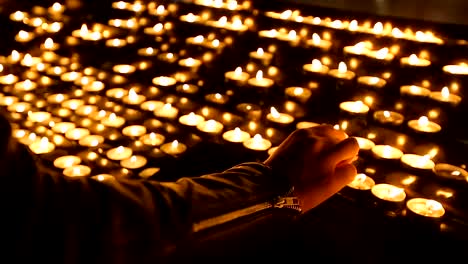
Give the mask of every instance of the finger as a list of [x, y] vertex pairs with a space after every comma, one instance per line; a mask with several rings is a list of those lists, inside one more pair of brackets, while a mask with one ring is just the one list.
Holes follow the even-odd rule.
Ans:
[[354, 138], [349, 138], [342, 141], [329, 149], [325, 155], [323, 162], [333, 168], [335, 167], [343, 161], [350, 160], [354, 159], [357, 155], [359, 151], [359, 146], [357, 140]]
[[357, 173], [357, 170], [355, 166], [351, 164], [347, 164], [336, 168], [334, 176], [335, 178], [334, 184], [337, 191], [342, 188], [346, 185], [353, 181]]
[[333, 126], [329, 125], [322, 125], [311, 129], [310, 131], [316, 135], [323, 137], [331, 137], [337, 140], [338, 142], [348, 138], [348, 136], [344, 131], [335, 129]]

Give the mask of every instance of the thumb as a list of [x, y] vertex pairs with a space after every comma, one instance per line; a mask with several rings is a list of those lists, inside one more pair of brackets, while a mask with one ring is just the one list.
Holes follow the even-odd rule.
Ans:
[[335, 182], [338, 188], [339, 188], [337, 191], [352, 181], [355, 177], [357, 173], [357, 170], [355, 166], [351, 164], [346, 164], [336, 167], [334, 176], [335, 178]]

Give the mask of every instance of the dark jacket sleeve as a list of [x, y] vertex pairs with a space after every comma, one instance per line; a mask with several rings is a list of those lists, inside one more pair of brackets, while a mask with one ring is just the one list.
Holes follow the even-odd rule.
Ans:
[[10, 225], [11, 229], [7, 229], [16, 255], [25, 260], [42, 259], [54, 263], [93, 263], [97, 260], [107, 263], [146, 263], [165, 256], [173, 251], [179, 242], [190, 236], [192, 224], [197, 221], [215, 216], [271, 199], [290, 190], [286, 179], [275, 177], [268, 168], [260, 163], [244, 163], [220, 173], [215, 173], [199, 177], [181, 178], [175, 182], [161, 182], [145, 180], [124, 180], [105, 182], [96, 181], [89, 178], [71, 178], [63, 176], [53, 176], [37, 169], [35, 158], [24, 145], [17, 144], [13, 147], [16, 154], [9, 157], [8, 175], [4, 175], [3, 210], [2, 215], [7, 216], [6, 225]]

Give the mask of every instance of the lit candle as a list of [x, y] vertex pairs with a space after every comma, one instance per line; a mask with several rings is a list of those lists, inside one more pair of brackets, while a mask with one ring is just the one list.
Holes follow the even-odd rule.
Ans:
[[62, 156], [55, 159], [53, 163], [56, 168], [65, 169], [65, 168], [80, 164], [82, 159], [77, 156], [71, 155], [65, 155], [67, 156]]
[[168, 87], [173, 85], [177, 83], [176, 79], [171, 77], [164, 76], [160, 76], [152, 79], [152, 83], [158, 86], [163, 87]]
[[85, 136], [80, 138], [78, 143], [79, 143], [80, 146], [91, 147], [96, 147], [103, 143], [105, 139], [104, 138], [103, 136], [99, 135], [87, 135]]
[[99, 174], [97, 175], [91, 176], [90, 178], [94, 180], [96, 180], [100, 182], [107, 182], [115, 180], [115, 177], [113, 175], [107, 174]]
[[268, 52], [266, 52], [262, 49], [264, 48], [259, 48], [255, 51], [251, 51], [249, 54], [250, 57], [261, 61], [266, 64], [268, 64], [271, 60], [273, 58], [273, 54]]
[[8, 106], [7, 109], [8, 111], [13, 112], [22, 113], [29, 112], [31, 108], [31, 104], [26, 102], [17, 102]]
[[237, 67], [234, 71], [230, 71], [225, 73], [225, 78], [229, 80], [240, 82], [246, 82], [250, 77], [250, 76], [247, 72], [243, 72], [241, 67]]
[[85, 102], [81, 99], [69, 99], [67, 100], [62, 102], [62, 106], [71, 110], [75, 110], [79, 107], [85, 104]]
[[176, 140], [172, 141], [173, 142], [163, 144], [160, 149], [165, 153], [171, 155], [179, 155], [185, 152], [187, 148], [185, 144], [181, 143]]
[[224, 126], [223, 125], [223, 124], [213, 119], [208, 120], [204, 121], [201, 122], [196, 126], [199, 131], [200, 129], [200, 131], [212, 134], [218, 134], [222, 132]]
[[412, 54], [408, 57], [402, 57], [400, 61], [401, 61], [401, 64], [406, 65], [408, 65], [418, 67], [425, 67], [430, 65], [432, 63], [428, 60], [420, 58], [415, 54]]
[[430, 93], [430, 98], [443, 103], [448, 103], [455, 106], [459, 104], [460, 103], [462, 99], [461, 97], [450, 92], [448, 87], [443, 87], [441, 91], [434, 91]]
[[65, 133], [65, 137], [68, 139], [73, 140], [79, 140], [84, 137], [90, 135], [90, 131], [88, 129], [84, 128], [74, 128], [69, 130]]
[[390, 160], [398, 160], [403, 156], [403, 152], [399, 149], [395, 147], [393, 147], [389, 145], [375, 145], [372, 149], [372, 153], [378, 158]]
[[468, 64], [464, 63], [459, 63], [461, 64], [451, 65], [447, 65], [443, 66], [443, 71], [450, 74], [457, 75], [468, 75]]
[[306, 39], [306, 44], [316, 47], [317, 47], [321, 49], [326, 50], [330, 49], [331, 45], [332, 45], [330, 41], [322, 39], [317, 33], [313, 33], [312, 38], [307, 40]]
[[19, 79], [18, 76], [16, 76], [12, 74], [8, 74], [6, 75], [0, 76], [0, 84], [9, 85], [16, 83]]
[[225, 104], [229, 101], [229, 97], [226, 95], [218, 93], [213, 93], [215, 94], [207, 94], [205, 97], [205, 99], [209, 102], [211, 102], [219, 105], [223, 105]]
[[352, 46], [345, 46], [342, 50], [346, 53], [357, 55], [368, 54], [370, 51], [368, 47], [370, 45], [366, 42], [360, 42]]
[[370, 109], [369, 106], [368, 106], [361, 101], [346, 101], [339, 104], [340, 109], [346, 112], [356, 114], [366, 114], [368, 113]]
[[146, 165], [147, 164], [147, 160], [144, 156], [138, 155], [132, 155], [130, 158], [124, 159], [120, 161], [120, 165], [125, 168], [130, 169], [138, 169]]
[[147, 48], [142, 48], [137, 51], [138, 55], [145, 56], [153, 56], [157, 55], [158, 51], [157, 49], [150, 47], [145, 47]]
[[187, 58], [179, 60], [178, 64], [181, 66], [194, 69], [198, 68], [202, 63], [201, 60], [195, 59], [191, 57], [190, 57], [188, 58]]
[[59, 44], [55, 43], [54, 42], [52, 38], [47, 38], [43, 44], [41, 45], [41, 49], [48, 50], [57, 50], [59, 48]]
[[165, 140], [165, 137], [162, 135], [154, 132], [150, 132], [152, 133], [146, 134], [140, 137], [140, 141], [144, 143], [143, 144], [151, 146], [158, 146], [162, 144]]
[[203, 116], [193, 113], [195, 112], [190, 112], [190, 113], [186, 115], [182, 115], [179, 119], [179, 122], [184, 125], [196, 127], [196, 126], [205, 121], [205, 119]]
[[300, 102], [304, 103], [311, 97], [312, 93], [313, 92], [309, 89], [304, 88], [300, 87], [289, 87], [285, 89], [285, 93], [286, 95], [299, 101]]
[[50, 120], [52, 116], [52, 114], [48, 112], [41, 111], [35, 112], [29, 111], [28, 114], [28, 120], [39, 123], [48, 123]]
[[23, 43], [31, 41], [35, 37], [34, 33], [25, 31], [24, 30], [20, 30], [15, 36], [15, 40], [18, 42], [23, 42]]
[[149, 111], [153, 111], [159, 108], [161, 108], [165, 105], [164, 102], [160, 101], [153, 100], [149, 100], [142, 103], [140, 107], [142, 110]]
[[360, 76], [359, 78], [358, 76], [357, 82], [360, 84], [367, 85], [365, 86], [376, 88], [381, 88], [385, 86], [387, 82], [383, 79], [378, 77], [372, 76]]
[[431, 121], [425, 116], [421, 116], [420, 118], [416, 120], [412, 120], [408, 121], [408, 126], [414, 130], [418, 132], [430, 133], [434, 133], [438, 132], [442, 129], [440, 125], [436, 123]]
[[127, 147], [121, 146], [114, 148], [108, 150], [106, 154], [107, 158], [111, 159], [112, 160], [122, 160], [127, 159], [131, 157], [133, 153], [132, 149]]
[[453, 165], [445, 163], [439, 163], [434, 166], [434, 172], [437, 176], [449, 179], [456, 180], [468, 181], [468, 172], [464, 169], [460, 167]]
[[296, 124], [296, 129], [304, 129], [313, 127], [321, 125], [319, 123], [308, 121], [301, 121]]
[[201, 17], [192, 13], [188, 13], [188, 14], [180, 16], [180, 20], [185, 22], [192, 23], [197, 22], [201, 20]]
[[290, 124], [294, 121], [294, 117], [290, 115], [285, 113], [281, 113], [276, 110], [276, 108], [272, 107], [270, 109], [270, 113], [267, 114], [267, 119], [272, 122], [285, 125]]
[[329, 68], [321, 63], [320, 60], [316, 59], [313, 59], [311, 63], [312, 64], [307, 64], [303, 65], [303, 67], [304, 71], [314, 73], [323, 74], [327, 74], [329, 70]]
[[135, 90], [134, 89], [130, 89], [128, 95], [127, 95], [122, 98], [123, 102], [132, 105], [138, 105], [142, 103], [146, 100], [146, 97], [143, 95], [137, 94]]
[[371, 190], [375, 185], [375, 183], [373, 179], [362, 173], [360, 173], [356, 175], [352, 182], [351, 182], [346, 186], [359, 190]]
[[39, 140], [36, 140], [29, 145], [30, 150], [34, 153], [37, 154], [44, 154], [52, 152], [55, 148], [55, 144], [49, 141], [47, 137], [43, 137]]
[[330, 75], [338, 79], [351, 80], [355, 77], [355, 73], [347, 69], [347, 67], [346, 63], [342, 62], [340, 62], [338, 68], [339, 69], [333, 69], [328, 72]]
[[83, 165], [73, 165], [73, 166], [65, 168], [63, 171], [63, 175], [67, 176], [68, 177], [85, 177], [91, 174], [91, 169], [89, 166]]
[[113, 127], [118, 128], [122, 126], [126, 122], [125, 118], [118, 116], [114, 113], [112, 113], [108, 116], [103, 118], [101, 121], [102, 124], [109, 127]]
[[399, 113], [392, 111], [384, 110], [380, 110], [382, 111], [376, 111], [373, 116], [375, 120], [382, 124], [399, 125], [403, 123], [404, 119], [403, 115]]
[[412, 85], [406, 85], [400, 87], [400, 93], [403, 95], [422, 96], [421, 97], [429, 96], [431, 92], [429, 89], [418, 86]]
[[404, 189], [398, 187], [393, 185], [387, 184], [381, 183], [383, 184], [376, 184], [376, 185], [372, 187], [371, 191], [374, 195], [380, 199], [387, 201], [394, 202], [401, 202], [405, 200], [406, 196]]
[[272, 144], [268, 139], [264, 139], [260, 134], [256, 134], [255, 136], [251, 138], [244, 141], [243, 144], [246, 148], [253, 150], [260, 151], [265, 151], [271, 148]]
[[243, 131], [238, 127], [235, 128], [235, 129], [227, 131], [224, 133], [223, 134], [223, 139], [225, 139], [227, 141], [235, 143], [242, 143], [247, 140], [250, 139], [250, 134], [244, 131]]
[[156, 36], [161, 35], [165, 32], [164, 25], [162, 23], [158, 23], [151, 27], [144, 28], [144, 33], [149, 35], [153, 35]]
[[130, 74], [135, 72], [136, 68], [135, 66], [126, 64], [117, 64], [112, 67], [112, 70], [117, 73], [124, 74]]
[[155, 109], [154, 112], [155, 116], [163, 118], [171, 119], [175, 119], [177, 117], [179, 110], [175, 107], [171, 106], [173, 105], [169, 103], [165, 103], [163, 107]]
[[252, 86], [265, 88], [269, 88], [274, 85], [274, 81], [271, 79], [263, 77], [263, 71], [259, 70], [257, 73], [255, 78], [252, 78], [248, 79], [248, 84]]
[[57, 133], [65, 134], [66, 132], [75, 128], [76, 126], [74, 123], [70, 122], [58, 122], [60, 123], [55, 123], [52, 127], [52, 131], [56, 132]]
[[401, 162], [406, 165], [413, 168], [425, 170], [432, 170], [435, 166], [435, 164], [431, 159], [430, 155], [424, 155], [424, 156], [413, 154], [404, 154], [401, 158]]
[[141, 125], [132, 125], [130, 126], [124, 127], [122, 131], [123, 135], [131, 137], [139, 137], [145, 134], [146, 134], [146, 127], [145, 127]]
[[445, 214], [445, 210], [443, 206], [440, 202], [431, 199], [419, 198], [413, 198], [409, 200], [408, 200], [406, 204], [407, 208], [412, 211], [412, 212], [422, 216], [434, 218], [439, 218], [441, 217]]
[[371, 140], [366, 138], [360, 137], [353, 137], [357, 140], [360, 150], [364, 150], [366, 151], [371, 150], [375, 147], [375, 143]]
[[367, 57], [368, 56], [379, 60], [383, 60], [388, 61], [393, 60], [394, 56], [392, 53], [390, 53], [388, 48], [382, 48], [382, 49], [375, 51], [370, 51], [366, 52]]

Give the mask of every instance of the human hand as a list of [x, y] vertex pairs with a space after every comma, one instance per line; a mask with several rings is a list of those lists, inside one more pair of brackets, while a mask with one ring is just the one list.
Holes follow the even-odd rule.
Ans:
[[303, 212], [305, 212], [320, 204], [340, 190], [347, 184], [353, 180], [356, 174], [356, 168], [352, 163], [357, 157], [359, 150], [359, 146], [356, 139], [348, 137], [346, 133], [335, 129], [331, 126], [327, 125], [321, 125], [315, 127], [297, 130], [292, 133], [283, 141], [275, 152], [263, 163], [272, 168], [274, 173], [286, 177], [288, 177], [294, 187], [295, 194], [301, 202]]

